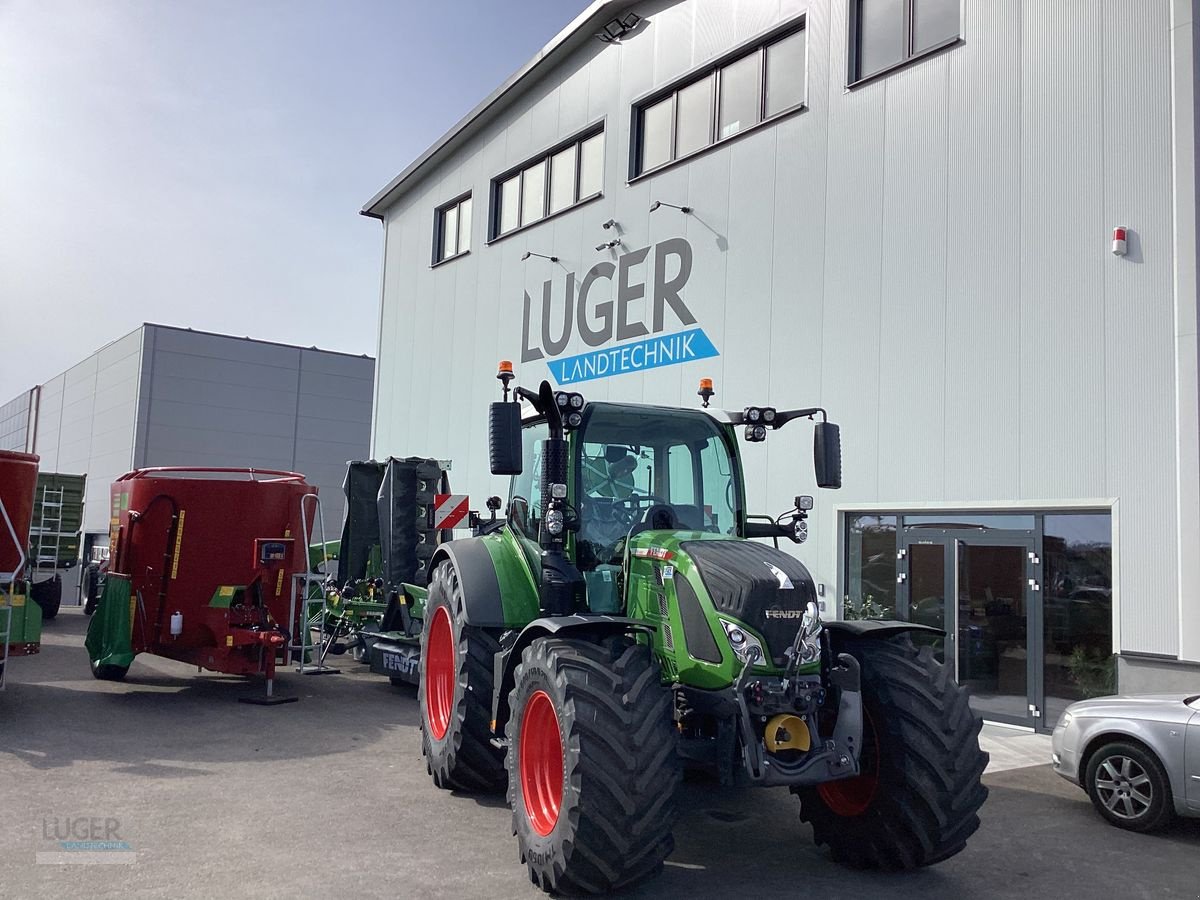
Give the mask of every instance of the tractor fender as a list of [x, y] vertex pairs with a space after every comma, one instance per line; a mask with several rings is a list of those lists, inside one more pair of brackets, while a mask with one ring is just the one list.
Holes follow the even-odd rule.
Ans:
[[944, 635], [946, 631], [934, 627], [917, 623], [894, 620], [884, 620], [849, 620], [827, 621], [822, 623], [825, 629], [831, 632], [831, 636], [841, 636], [852, 638], [886, 639], [899, 634], [922, 632], [937, 635]]
[[503, 648], [494, 658], [494, 682], [492, 728], [493, 734], [502, 735], [510, 713], [508, 696], [514, 686], [514, 671], [526, 647], [539, 637], [552, 636], [597, 638], [635, 632], [653, 633], [655, 627], [639, 619], [603, 614], [574, 615], [539, 618], [526, 625], [512, 642]]
[[465, 621], [472, 626], [499, 628], [506, 626], [500, 586], [494, 562], [482, 538], [470, 537], [447, 542], [439, 546], [429, 562], [428, 575], [432, 576], [434, 570], [442, 561], [449, 560], [455, 569], [462, 587]]

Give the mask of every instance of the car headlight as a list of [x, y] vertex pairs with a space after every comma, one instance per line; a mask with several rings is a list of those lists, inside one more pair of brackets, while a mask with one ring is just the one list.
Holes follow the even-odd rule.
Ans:
[[1057, 727], [1065, 728], [1071, 725], [1074, 717], [1071, 712], [1064, 712], [1059, 719]]
[[735, 654], [744, 665], [750, 665], [762, 662], [765, 658], [762, 646], [758, 639], [736, 623], [725, 619], [719, 619], [731, 648]]

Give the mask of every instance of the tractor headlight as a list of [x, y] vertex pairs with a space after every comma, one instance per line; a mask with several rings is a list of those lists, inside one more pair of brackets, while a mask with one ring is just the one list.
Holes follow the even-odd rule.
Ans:
[[556, 536], [562, 533], [564, 526], [564, 515], [562, 510], [553, 508], [546, 512], [544, 522], [546, 528], [549, 533]]
[[751, 425], [749, 424], [745, 426], [744, 436], [748, 442], [761, 442], [765, 440], [767, 431], [765, 425]]
[[758, 639], [736, 623], [725, 619], [719, 619], [731, 648], [740, 661], [746, 665], [762, 662], [765, 658], [762, 646]]

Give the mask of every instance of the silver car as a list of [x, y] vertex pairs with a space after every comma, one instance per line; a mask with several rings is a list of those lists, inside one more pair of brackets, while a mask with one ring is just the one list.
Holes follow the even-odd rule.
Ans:
[[1200, 695], [1164, 694], [1121, 697], [1106, 697], [1077, 702], [1069, 706], [1052, 734], [1052, 762], [1055, 772], [1086, 790], [1098, 812], [1115, 826], [1144, 833], [1163, 827], [1175, 816], [1200, 817]]

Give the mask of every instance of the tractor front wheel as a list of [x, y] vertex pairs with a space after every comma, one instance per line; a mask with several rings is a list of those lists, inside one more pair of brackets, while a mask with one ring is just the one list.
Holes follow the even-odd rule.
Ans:
[[979, 826], [978, 811], [988, 793], [980, 780], [989, 758], [977, 742], [982, 720], [969, 708], [967, 691], [955, 682], [947, 665], [937, 662], [930, 647], [916, 648], [906, 634], [889, 639], [855, 639], [834, 646], [837, 651], [850, 653], [861, 664], [864, 719], [860, 777], [792, 790], [801, 801], [801, 819], [811, 823], [816, 844], [828, 844], [835, 860], [856, 868], [907, 870], [936, 863], [957, 854]]
[[499, 651], [499, 643], [487, 630], [466, 624], [462, 586], [453, 564], [447, 561], [437, 565], [430, 582], [421, 641], [419, 689], [423, 754], [436, 787], [488, 792], [503, 789], [505, 776], [501, 751], [491, 744], [491, 706], [493, 691], [493, 659]]
[[662, 686], [660, 670], [649, 648], [621, 635], [598, 642], [541, 637], [524, 650], [510, 697], [511, 717], [507, 724], [508, 797], [522, 861], [527, 864], [532, 882], [547, 892], [573, 894], [603, 893], [631, 885], [657, 873], [674, 847], [672, 833], [680, 774], [670, 692]]

